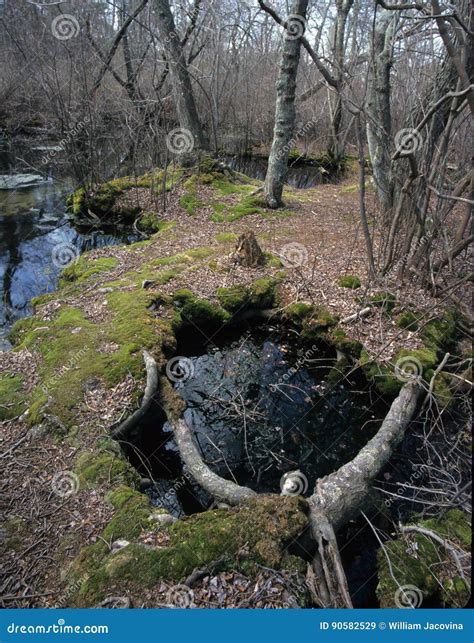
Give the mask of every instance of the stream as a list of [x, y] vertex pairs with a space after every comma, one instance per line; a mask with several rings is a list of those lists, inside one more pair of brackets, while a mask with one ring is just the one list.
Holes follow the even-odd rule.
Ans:
[[[137, 237], [127, 232], [106, 232], [94, 230], [77, 232], [69, 223], [66, 211], [66, 196], [72, 189], [68, 182], [59, 181], [46, 181], [34, 187], [15, 190], [0, 190], [0, 350], [7, 350], [11, 347], [8, 338], [8, 332], [15, 321], [31, 313], [30, 302], [32, 298], [56, 289], [60, 272], [71, 258], [87, 251], [105, 246], [132, 242]], [[69, 253], [61, 254], [61, 248], [65, 248]]]

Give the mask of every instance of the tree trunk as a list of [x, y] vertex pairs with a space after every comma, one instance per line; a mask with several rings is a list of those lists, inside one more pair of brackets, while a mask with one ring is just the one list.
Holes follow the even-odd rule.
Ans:
[[284, 182], [287, 172], [288, 156], [291, 149], [296, 114], [295, 105], [296, 82], [300, 56], [301, 37], [304, 30], [308, 0], [293, 0], [290, 11], [292, 17], [285, 32], [285, 37], [277, 85], [277, 95], [274, 132], [272, 145], [265, 182], [265, 198], [269, 207], [276, 208], [282, 206], [282, 195]]
[[376, 190], [383, 214], [386, 220], [393, 206], [393, 187], [391, 177], [391, 160], [389, 144], [391, 133], [390, 80], [390, 72], [392, 61], [392, 49], [394, 32], [397, 15], [388, 10], [382, 9], [378, 11], [373, 34], [373, 59], [369, 65], [369, 79], [367, 93], [367, 133], [368, 147], [373, 170], [373, 176]]
[[208, 149], [208, 143], [204, 134], [197, 110], [190, 77], [187, 66], [185, 54], [175, 27], [174, 19], [170, 7], [169, 0], [155, 0], [157, 9], [157, 22], [161, 42], [168, 62], [180, 125], [183, 130], [187, 130], [192, 136], [193, 145], [194, 149]]

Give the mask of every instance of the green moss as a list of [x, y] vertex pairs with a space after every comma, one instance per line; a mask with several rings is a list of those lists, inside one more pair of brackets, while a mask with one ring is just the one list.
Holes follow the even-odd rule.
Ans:
[[220, 325], [228, 321], [229, 317], [227, 313], [222, 309], [209, 301], [201, 299], [196, 299], [185, 304], [184, 304], [180, 312], [181, 321], [186, 324], [192, 324], [196, 326]]
[[292, 323], [299, 325], [306, 319], [314, 314], [315, 310], [314, 306], [310, 304], [303, 302], [294, 302], [294, 303], [286, 307], [284, 311], [284, 317]]
[[412, 331], [416, 331], [418, 328], [418, 317], [413, 312], [409, 311], [404, 311], [406, 312], [401, 313], [397, 319], [396, 323], [399, 328], [403, 328]]
[[246, 286], [238, 285], [227, 288], [218, 288], [216, 291], [216, 295], [222, 307], [229, 312], [234, 313], [244, 308], [249, 304], [250, 296], [249, 290]]
[[139, 477], [135, 470], [131, 467], [123, 457], [112, 453], [98, 451], [98, 452], [85, 452], [80, 455], [77, 461], [75, 470], [80, 480], [83, 485], [92, 486], [99, 485], [103, 483], [116, 484], [121, 482], [129, 484], [139, 484]]
[[103, 531], [102, 536], [106, 541], [112, 541], [121, 538], [131, 541], [135, 539], [140, 535], [141, 531], [150, 525], [149, 518], [152, 509], [150, 505], [148, 497], [140, 492], [134, 491], [126, 486], [122, 486], [107, 495], [107, 499], [114, 507], [116, 511], [112, 519]]
[[430, 321], [421, 329], [421, 335], [426, 345], [440, 354], [451, 351], [454, 347], [457, 335], [457, 328], [459, 319], [459, 315], [454, 310], [450, 309], [446, 311], [442, 317]]
[[[74, 423], [75, 409], [82, 400], [87, 383], [99, 380], [106, 386], [113, 386], [130, 374], [138, 378], [143, 374], [143, 349], [154, 350], [159, 357], [162, 342], [167, 331], [161, 322], [150, 313], [149, 307], [154, 297], [146, 290], [137, 289], [115, 291], [107, 294], [107, 318], [100, 324], [91, 323], [80, 310], [64, 306], [60, 308], [53, 320], [46, 322], [32, 317], [15, 327], [12, 334], [19, 347], [37, 350], [43, 358], [39, 368], [40, 383], [31, 395], [29, 423], [39, 422], [46, 403], [50, 414], [56, 415], [67, 425]], [[101, 344], [112, 342], [118, 345], [118, 349], [111, 353], [101, 352]]]
[[385, 291], [377, 293], [369, 298], [369, 303], [373, 306], [379, 307], [383, 309], [387, 314], [391, 313], [396, 304], [396, 297], [392, 293]]
[[109, 271], [115, 267], [118, 263], [117, 259], [112, 257], [108, 258], [89, 259], [87, 255], [83, 255], [77, 260], [62, 271], [59, 282], [60, 287], [72, 282], [79, 284], [83, 282], [94, 275]]
[[277, 304], [277, 289], [280, 282], [280, 278], [268, 277], [263, 277], [257, 280], [249, 287], [249, 306], [261, 309], [269, 309], [273, 307]]
[[258, 196], [245, 195], [239, 203], [229, 207], [226, 214], [216, 212], [211, 216], [211, 220], [218, 223], [223, 222], [231, 222], [236, 221], [246, 216], [254, 214], [262, 214], [265, 203]]
[[74, 216], [80, 215], [83, 210], [86, 193], [85, 188], [79, 188], [72, 193], [68, 198], [66, 202], [71, 211]]
[[356, 359], [359, 359], [363, 347], [362, 343], [347, 336], [344, 330], [340, 328], [332, 328], [328, 335], [329, 342], [337, 349], [344, 353], [349, 355]]
[[146, 234], [153, 234], [159, 232], [162, 228], [162, 222], [160, 222], [156, 213], [152, 212], [144, 212], [140, 217], [137, 224], [138, 229]]
[[[409, 548], [406, 538], [399, 538], [385, 543], [385, 551], [378, 550], [379, 583], [376, 591], [382, 608], [398, 607], [396, 600], [398, 586], [413, 585], [419, 589], [425, 602], [431, 599], [440, 600], [444, 607], [464, 607], [469, 597], [468, 589], [457, 575], [457, 568], [444, 562], [447, 556], [446, 551], [437, 543], [430, 538], [421, 534], [413, 532], [408, 536], [414, 546]], [[451, 510], [441, 519], [434, 518], [425, 521], [411, 520], [409, 524], [415, 524], [435, 532], [443, 538], [461, 546], [466, 550], [470, 550], [471, 538], [470, 521], [468, 515], [457, 509]], [[387, 562], [387, 556], [391, 562], [391, 571]], [[444, 582], [440, 585], [439, 580], [440, 574]], [[392, 576], [392, 572], [396, 580]]]
[[216, 236], [216, 240], [221, 243], [231, 243], [237, 240], [238, 236], [237, 234], [233, 233], [225, 232], [221, 232], [223, 233], [217, 233]]
[[378, 392], [383, 395], [389, 397], [395, 397], [399, 392], [404, 382], [400, 379], [396, 377], [392, 369], [385, 365], [370, 359], [366, 351], [362, 349], [360, 356], [359, 363], [367, 379], [374, 384]]
[[352, 289], [358, 289], [361, 285], [361, 281], [359, 277], [355, 275], [347, 275], [338, 278], [337, 283], [341, 287]]
[[0, 376], [0, 421], [6, 420], [17, 416], [26, 410], [27, 405], [26, 398], [26, 394], [23, 388], [24, 379], [22, 375], [15, 375], [4, 371]]
[[[251, 566], [258, 563], [277, 569], [289, 563], [285, 550], [286, 545], [294, 540], [307, 526], [307, 506], [302, 498], [271, 496], [261, 496], [236, 509], [226, 510], [222, 509], [210, 510], [179, 521], [169, 528], [170, 545], [159, 549], [149, 548], [133, 543], [115, 554], [105, 556], [98, 565], [97, 551], [84, 552], [80, 561], [75, 563], [76, 574], [89, 570], [89, 577], [79, 591], [78, 605], [89, 605], [105, 592], [108, 586], [132, 581], [150, 588], [162, 579], [177, 581], [185, 577], [198, 567], [223, 559], [222, 568], [242, 568], [243, 564], [238, 555], [244, 546], [251, 552], [251, 560], [245, 559], [246, 572], [257, 571]], [[109, 536], [115, 539], [117, 530], [122, 535], [125, 524], [129, 523], [141, 525], [146, 519], [146, 510], [139, 500], [133, 498], [124, 502], [118, 512], [122, 512], [128, 507], [129, 513], [127, 522]], [[132, 533], [126, 532], [130, 541], [139, 532], [137, 526]]]

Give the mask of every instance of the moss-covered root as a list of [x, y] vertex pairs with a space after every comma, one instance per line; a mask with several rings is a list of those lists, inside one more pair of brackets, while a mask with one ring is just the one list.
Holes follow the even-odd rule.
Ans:
[[[73, 580], [82, 579], [75, 601], [78, 606], [92, 606], [104, 597], [112, 585], [116, 592], [133, 582], [136, 586], [151, 587], [162, 579], [177, 581], [186, 578], [194, 569], [221, 560], [221, 568], [236, 568], [250, 575], [256, 571], [255, 563], [275, 568], [297, 568], [300, 561], [286, 552], [286, 546], [301, 534], [307, 525], [307, 504], [303, 499], [294, 497], [260, 496], [237, 508], [212, 510], [183, 519], [168, 528], [169, 545], [158, 548], [150, 548], [135, 542], [112, 555], [101, 542], [83, 550], [73, 566]], [[119, 511], [114, 518], [113, 538], [128, 536], [129, 540], [137, 535], [137, 530], [132, 534], [127, 528], [128, 523], [138, 524], [146, 521], [146, 509], [134, 498], [112, 498]], [[127, 517], [128, 507], [135, 513]]]

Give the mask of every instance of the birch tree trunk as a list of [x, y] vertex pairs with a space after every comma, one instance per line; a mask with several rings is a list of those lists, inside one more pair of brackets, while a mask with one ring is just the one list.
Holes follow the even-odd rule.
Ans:
[[179, 36], [176, 31], [174, 18], [170, 8], [169, 0], [155, 0], [157, 11], [156, 17], [161, 44], [164, 50], [169, 67], [169, 71], [172, 82], [178, 116], [181, 128], [188, 131], [192, 136], [194, 149], [208, 149], [208, 144], [198, 114], [185, 55]]
[[303, 36], [308, 0], [293, 0], [290, 7], [290, 20], [288, 20], [277, 83], [277, 94], [273, 140], [270, 154], [265, 182], [265, 198], [269, 207], [278, 209], [282, 204], [282, 195], [284, 182], [287, 172], [288, 156], [291, 149], [295, 122], [295, 102], [296, 84], [300, 55], [301, 36]]

